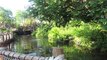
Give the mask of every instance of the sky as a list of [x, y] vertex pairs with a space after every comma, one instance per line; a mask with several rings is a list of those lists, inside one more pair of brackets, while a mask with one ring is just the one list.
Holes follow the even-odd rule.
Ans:
[[8, 9], [12, 11], [13, 13], [14, 16], [16, 12], [18, 10], [24, 10], [31, 4], [27, 1], [29, 0], [0, 0], [0, 6], [6, 8], [4, 9]]

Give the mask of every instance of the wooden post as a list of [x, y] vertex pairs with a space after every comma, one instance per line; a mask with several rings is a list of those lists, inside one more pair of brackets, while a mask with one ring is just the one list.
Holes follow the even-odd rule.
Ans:
[[58, 47], [53, 47], [52, 54], [55, 58], [56, 57], [63, 54], [63, 49]]

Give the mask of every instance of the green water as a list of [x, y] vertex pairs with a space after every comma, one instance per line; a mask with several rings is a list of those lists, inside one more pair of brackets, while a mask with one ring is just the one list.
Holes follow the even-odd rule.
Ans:
[[34, 52], [37, 48], [37, 44], [36, 39], [29, 35], [21, 35], [23, 36], [19, 36], [15, 37], [16, 40], [14, 44], [14, 51], [21, 53], [27, 53]]
[[33, 37], [30, 35], [20, 35], [22, 36], [17, 36], [15, 37], [16, 41], [14, 42], [14, 46], [13, 51], [20, 53], [27, 54], [31, 54], [31, 56], [33, 52], [33, 55], [43, 56], [47, 56], [51, 54], [51, 50], [48, 46], [47, 39], [42, 39], [44, 40], [37, 39]]

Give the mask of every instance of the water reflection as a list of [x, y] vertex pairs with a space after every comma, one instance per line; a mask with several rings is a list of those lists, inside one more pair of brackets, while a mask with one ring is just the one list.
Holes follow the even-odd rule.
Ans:
[[13, 51], [20, 53], [29, 54], [30, 55], [43, 56], [47, 56], [51, 54], [51, 50], [47, 42], [49, 40], [46, 39], [44, 39], [40, 40], [42, 39], [37, 39], [33, 37], [30, 35], [22, 35], [20, 36], [16, 36], [16, 41], [14, 42], [14, 46]]
[[16, 39], [17, 40], [14, 45], [14, 51], [21, 53], [29, 53], [34, 52], [37, 48], [37, 44], [36, 39], [29, 35], [23, 35], [21, 36], [17, 36]]

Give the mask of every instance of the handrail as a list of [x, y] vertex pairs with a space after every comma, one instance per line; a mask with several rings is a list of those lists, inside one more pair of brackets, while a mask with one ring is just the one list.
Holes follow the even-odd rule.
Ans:
[[13, 33], [4, 33], [0, 34], [0, 43], [2, 43], [8, 40], [11, 40], [13, 37]]

